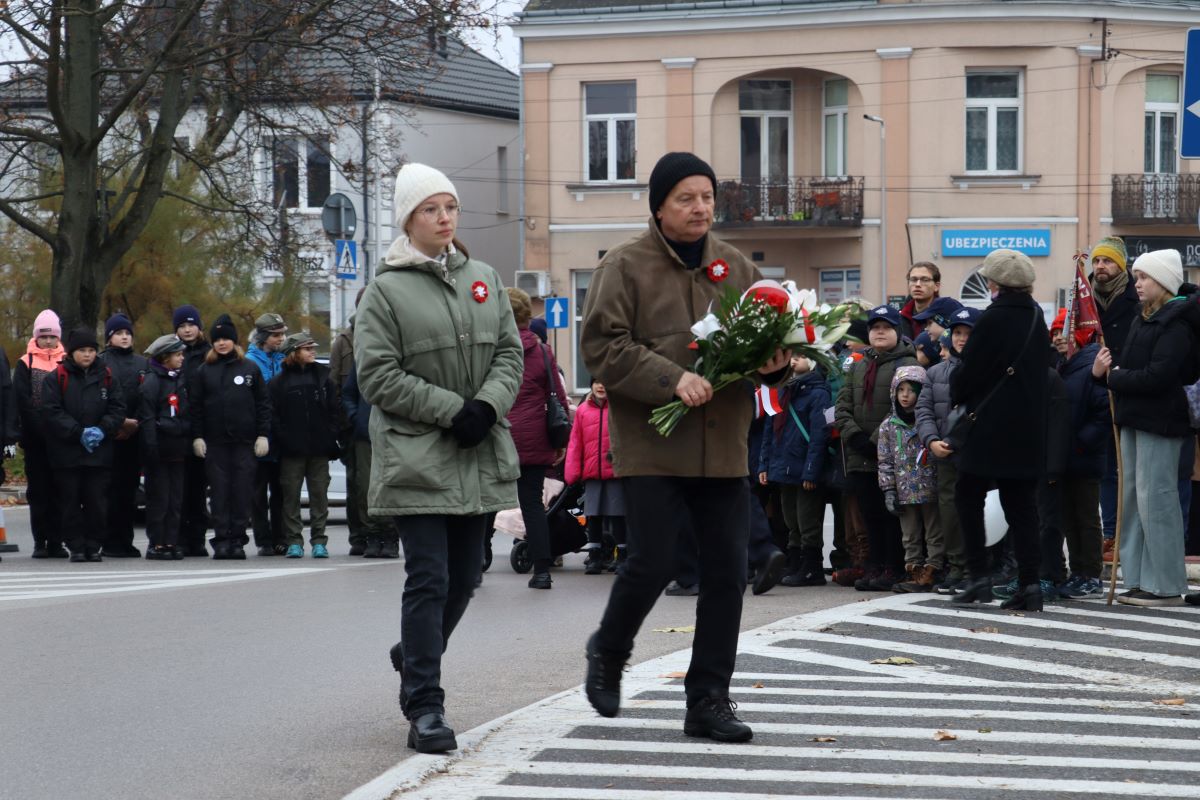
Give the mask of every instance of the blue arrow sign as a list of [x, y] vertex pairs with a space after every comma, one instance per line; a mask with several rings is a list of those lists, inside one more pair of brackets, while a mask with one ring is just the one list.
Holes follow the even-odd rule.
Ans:
[[1179, 150], [1180, 159], [1200, 159], [1200, 28], [1192, 28], [1187, 31], [1184, 70], [1183, 109]]
[[568, 328], [569, 320], [568, 298], [564, 297], [549, 297], [545, 299], [545, 314], [547, 322], [547, 328], [555, 329], [558, 328]]
[[357, 266], [357, 250], [356, 241], [339, 239], [335, 243], [335, 268], [336, 278], [340, 280], [356, 280], [358, 275]]

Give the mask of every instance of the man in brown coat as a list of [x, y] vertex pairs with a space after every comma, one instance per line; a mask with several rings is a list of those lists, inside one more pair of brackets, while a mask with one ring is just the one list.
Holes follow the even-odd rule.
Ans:
[[[711, 383], [689, 369], [695, 361], [690, 328], [730, 286], [742, 292], [760, 277], [755, 267], [737, 249], [711, 236], [716, 178], [710, 166], [692, 153], [667, 153], [650, 174], [649, 197], [652, 216], [647, 231], [609, 251], [594, 274], [585, 304], [581, 348], [586, 368], [607, 386], [610, 408], [610, 442], [614, 470], [623, 481], [627, 507], [629, 558], [618, 574], [598, 630], [588, 641], [586, 695], [596, 711], [607, 718], [619, 714], [621, 669], [631, 654], [635, 635], [673, 573], [675, 546], [683, 525], [691, 519], [699, 552], [700, 584], [692, 659], [685, 683], [688, 708], [683, 732], [722, 741], [748, 741], [753, 731], [735, 717], [728, 692], [735, 661], [746, 575], [749, 508], [747, 433], [753, 413], [751, 395], [735, 386], [714, 395]], [[660, 436], [648, 422], [652, 409], [678, 398], [691, 409], [669, 437]], [[791, 354], [781, 350], [759, 371], [767, 382], [782, 380]]]

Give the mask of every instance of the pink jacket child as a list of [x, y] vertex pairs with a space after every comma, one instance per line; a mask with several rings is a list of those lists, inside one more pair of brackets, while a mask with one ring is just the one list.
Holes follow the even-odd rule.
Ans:
[[599, 402], [592, 393], [577, 409], [568, 444], [565, 465], [565, 482], [569, 485], [588, 480], [612, 480], [616, 478], [609, 459], [610, 450], [607, 402]]

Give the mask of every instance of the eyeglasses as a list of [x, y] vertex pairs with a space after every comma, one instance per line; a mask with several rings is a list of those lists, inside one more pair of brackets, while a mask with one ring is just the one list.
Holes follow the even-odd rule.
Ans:
[[453, 203], [445, 206], [433, 205], [433, 204], [420, 207], [417, 211], [426, 221], [435, 221], [440, 218], [443, 214], [450, 218], [454, 218], [458, 216], [461, 209], [459, 205]]
[[935, 282], [933, 278], [927, 277], [910, 277], [907, 281], [911, 284], [924, 284], [928, 283], [930, 284]]

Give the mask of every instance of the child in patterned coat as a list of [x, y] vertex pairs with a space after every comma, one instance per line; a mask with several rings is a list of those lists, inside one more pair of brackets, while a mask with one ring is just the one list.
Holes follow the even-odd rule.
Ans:
[[916, 430], [915, 411], [918, 395], [929, 385], [925, 369], [915, 366], [897, 367], [891, 384], [893, 414], [880, 425], [877, 440], [879, 486], [883, 492], [887, 509], [901, 519], [907, 580], [895, 584], [894, 592], [931, 592], [938, 573], [944, 568], [945, 550], [939, 522], [936, 469]]

